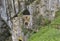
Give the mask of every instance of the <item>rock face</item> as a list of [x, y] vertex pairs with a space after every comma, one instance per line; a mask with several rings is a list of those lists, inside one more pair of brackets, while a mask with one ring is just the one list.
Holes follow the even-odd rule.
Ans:
[[[19, 24], [20, 20], [20, 18], [19, 17], [15, 17], [13, 20], [13, 26], [12, 33], [12, 37], [13, 41], [19, 41], [20, 39], [18, 38], [22, 38], [23, 40], [22, 35], [22, 30], [20, 26], [20, 22]], [[22, 39], [21, 41], [23, 41]], [[18, 20], [18, 21], [17, 22], [17, 20]]]
[[10, 37], [11, 35], [10, 30], [9, 32], [10, 29], [7, 25], [4, 20], [3, 21], [0, 15], [0, 41], [4, 41]]
[[[5, 39], [5, 37], [8, 37], [6, 36], [8, 34], [9, 35], [9, 30], [5, 23], [3, 22], [6, 21], [7, 24], [9, 25], [10, 28], [12, 29], [10, 30], [12, 35], [12, 39], [13, 41], [18, 41], [19, 37], [21, 38], [21, 35], [24, 38], [23, 36], [25, 35], [21, 33], [23, 31], [21, 30], [22, 24], [24, 26], [24, 22], [23, 22], [23, 19], [22, 19], [23, 17], [21, 17], [26, 15], [23, 15], [23, 13], [22, 12], [23, 12], [23, 10], [27, 9], [29, 11], [30, 14], [29, 17], [31, 17], [29, 18], [29, 25], [28, 28], [35, 29], [37, 30], [37, 28], [34, 28], [41, 24], [41, 20], [42, 18], [41, 18], [41, 14], [43, 18], [47, 18], [48, 20], [52, 21], [54, 18], [55, 16], [55, 12], [58, 11], [58, 9], [60, 8], [60, 0], [2, 0], [0, 1], [0, 13], [2, 18], [4, 19], [4, 21], [1, 21], [1, 19], [0, 19], [0, 28], [1, 30], [0, 30], [0, 33], [3, 33], [1, 35], [3, 35], [3, 36], [0, 37], [3, 39], [1, 41]], [[18, 13], [20, 14], [21, 13], [21, 15], [20, 16], [18, 16]], [[8, 32], [6, 32], [7, 30]], [[4, 33], [6, 33], [5, 35]], [[44, 19], [43, 20], [44, 21]], [[13, 33], [13, 32], [15, 32]], [[22, 12], [21, 12], [22, 11]], [[19, 12], [20, 12], [20, 13]], [[41, 18], [41, 19], [40, 18]], [[4, 34], [4, 35], [3, 34]], [[4, 36], [4, 37], [3, 37]], [[16, 39], [16, 40], [15, 40]]]
[[[59, 10], [57, 9], [60, 8], [59, 3], [60, 5], [60, 1], [58, 0], [35, 0], [34, 2], [27, 6], [28, 9], [31, 15], [32, 21], [31, 21], [34, 26], [35, 24], [37, 25], [36, 22], [38, 21], [36, 21], [42, 14], [43, 18], [49, 19], [47, 20], [51, 21], [54, 20], [55, 16], [55, 12]], [[36, 26], [35, 26], [35, 27], [36, 27]]]

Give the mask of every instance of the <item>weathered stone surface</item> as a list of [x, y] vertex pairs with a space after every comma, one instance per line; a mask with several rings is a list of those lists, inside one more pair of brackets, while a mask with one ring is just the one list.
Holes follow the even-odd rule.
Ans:
[[7, 26], [7, 25], [1, 18], [0, 16], [0, 41], [4, 41], [11, 36], [11, 34], [9, 30], [11, 29]]

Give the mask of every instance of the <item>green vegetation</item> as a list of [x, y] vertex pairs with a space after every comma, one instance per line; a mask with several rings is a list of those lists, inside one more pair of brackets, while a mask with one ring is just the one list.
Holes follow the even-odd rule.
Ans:
[[60, 31], [56, 29], [48, 27], [44, 27], [46, 28], [43, 28], [37, 33], [30, 37], [29, 41], [60, 41]]
[[[38, 33], [32, 35], [28, 40], [29, 41], [60, 41], [60, 29], [59, 31], [60, 25], [60, 11], [57, 11], [56, 13], [56, 17], [54, 21], [53, 21], [47, 26], [41, 27], [39, 31], [40, 32], [36, 32]], [[56, 29], [57, 28], [59, 29]]]

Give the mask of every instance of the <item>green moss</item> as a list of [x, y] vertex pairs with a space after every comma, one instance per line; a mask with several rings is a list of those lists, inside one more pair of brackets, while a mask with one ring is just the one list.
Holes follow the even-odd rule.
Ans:
[[[56, 29], [52, 28], [51, 28], [47, 26], [48, 27], [42, 28], [41, 29], [38, 33], [35, 34], [31, 37], [30, 38], [28, 41], [55, 41], [57, 40], [58, 41], [58, 37], [60, 39], [59, 35], [60, 37], [59, 33], [60, 35], [60, 31]], [[56, 40], [55, 39], [56, 37]]]

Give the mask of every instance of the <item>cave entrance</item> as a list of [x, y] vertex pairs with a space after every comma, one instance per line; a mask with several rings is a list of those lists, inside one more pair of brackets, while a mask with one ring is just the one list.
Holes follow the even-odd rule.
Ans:
[[23, 12], [23, 15], [30, 15], [30, 13], [26, 8]]
[[23, 40], [18, 40], [21, 41]]

